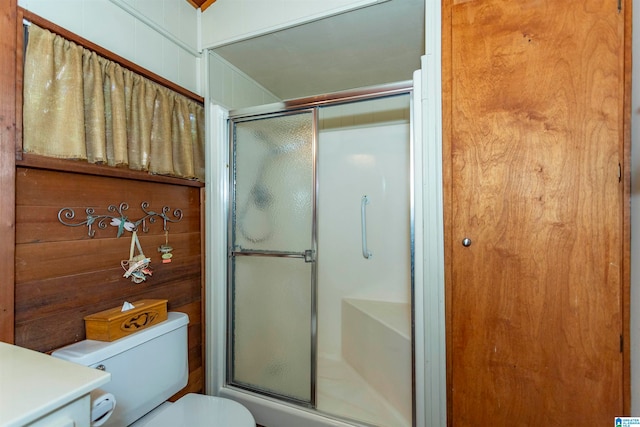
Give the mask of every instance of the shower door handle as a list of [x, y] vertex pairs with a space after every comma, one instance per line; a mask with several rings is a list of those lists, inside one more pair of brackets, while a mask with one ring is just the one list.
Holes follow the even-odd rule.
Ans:
[[369, 202], [368, 196], [363, 194], [361, 201], [361, 221], [362, 243], [362, 254], [365, 259], [369, 259], [372, 257], [372, 253], [368, 250], [367, 241], [366, 213], [366, 206]]
[[229, 255], [234, 257], [239, 256], [256, 256], [267, 257], [290, 258], [296, 258], [303, 259], [307, 263], [315, 262], [315, 251], [310, 249], [303, 252], [270, 251], [266, 250], [250, 250], [230, 251]]

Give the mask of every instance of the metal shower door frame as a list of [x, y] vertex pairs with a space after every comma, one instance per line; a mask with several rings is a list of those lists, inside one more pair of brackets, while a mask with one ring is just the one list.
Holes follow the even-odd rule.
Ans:
[[[266, 396], [275, 398], [304, 407], [315, 410], [317, 390], [317, 306], [317, 223], [318, 187], [317, 164], [319, 127], [318, 122], [319, 108], [404, 94], [413, 95], [414, 89], [412, 81], [401, 82], [298, 99], [260, 106], [240, 109], [229, 112], [228, 121], [229, 151], [230, 160], [229, 164], [228, 243], [227, 256], [229, 273], [231, 268], [233, 243], [231, 238], [235, 205], [235, 183], [234, 179], [235, 167], [234, 134], [233, 123], [261, 118], [277, 117], [306, 110], [313, 110], [313, 168], [312, 247], [315, 254], [312, 269], [312, 307], [311, 332], [312, 336], [311, 361], [311, 403], [302, 402], [282, 396], [251, 389], [230, 382], [232, 371], [233, 349], [231, 345], [233, 326], [232, 297], [230, 290], [232, 283], [232, 274], [227, 274], [227, 297], [226, 376], [225, 385]], [[411, 333], [413, 420], [412, 425], [416, 425], [416, 385], [415, 358], [416, 354], [415, 343], [415, 248], [414, 185], [413, 170], [415, 142], [412, 135], [410, 139], [410, 193], [411, 291]], [[300, 257], [300, 254], [284, 253], [281, 256], [292, 257]]]
[[[317, 348], [317, 218], [317, 165], [318, 108], [302, 108], [292, 110], [268, 112], [259, 114], [239, 115], [229, 116], [228, 126], [230, 160], [229, 165], [229, 199], [227, 241], [227, 256], [228, 262], [227, 273], [227, 349], [226, 378], [225, 383], [241, 389], [279, 399], [305, 407], [316, 408]], [[251, 387], [233, 382], [234, 344], [233, 346], [234, 314], [233, 288], [235, 276], [233, 272], [233, 259], [238, 256], [252, 256], [286, 258], [299, 258], [311, 264], [310, 290], [311, 306], [310, 331], [310, 398], [309, 402], [272, 392]], [[310, 113], [312, 118], [311, 150], [312, 154], [311, 217], [311, 248], [302, 252], [266, 251], [250, 250], [234, 250], [233, 232], [236, 215], [236, 141], [235, 124], [245, 122], [281, 117], [288, 115], [306, 113]]]

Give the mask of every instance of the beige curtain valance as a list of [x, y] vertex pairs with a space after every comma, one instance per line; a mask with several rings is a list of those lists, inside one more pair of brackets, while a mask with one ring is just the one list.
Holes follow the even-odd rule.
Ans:
[[83, 159], [89, 162], [116, 166], [127, 165], [130, 169], [148, 171], [152, 173], [204, 180], [204, 110], [202, 105], [67, 40], [31, 23], [24, 67], [23, 146], [25, 152], [58, 158]]

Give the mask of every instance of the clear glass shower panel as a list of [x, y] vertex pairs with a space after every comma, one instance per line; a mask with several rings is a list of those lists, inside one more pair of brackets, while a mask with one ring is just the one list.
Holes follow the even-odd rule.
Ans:
[[312, 223], [313, 142], [313, 127], [312, 114], [308, 112], [237, 123], [235, 127], [235, 184], [236, 198], [234, 230], [234, 249], [242, 249], [280, 251], [303, 251], [310, 248]]
[[318, 181], [317, 225], [318, 241], [318, 389], [317, 408], [321, 411], [376, 426], [412, 427], [412, 282], [410, 162], [411, 136], [409, 95], [396, 96], [320, 108], [318, 123], [319, 132], [317, 161]]
[[311, 338], [310, 329], [311, 303], [311, 288], [308, 284], [311, 276], [311, 264], [298, 259], [245, 256], [235, 258], [234, 262], [236, 283], [233, 296], [235, 302], [233, 339], [234, 337], [233, 382], [263, 391], [306, 402], [311, 399]]

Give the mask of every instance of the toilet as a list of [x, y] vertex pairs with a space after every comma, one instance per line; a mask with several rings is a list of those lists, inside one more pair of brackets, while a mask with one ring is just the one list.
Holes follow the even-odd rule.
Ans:
[[172, 403], [166, 400], [187, 385], [188, 377], [188, 344], [187, 333], [188, 317], [185, 313], [169, 312], [167, 320], [112, 342], [84, 340], [54, 351], [52, 356], [111, 373], [111, 381], [103, 386], [97, 393], [111, 393], [115, 398], [115, 409], [105, 417], [99, 417], [104, 408], [92, 412], [92, 425], [106, 427], [175, 427], [179, 426], [200, 427], [256, 427], [255, 420], [249, 411], [239, 403], [227, 399], [191, 393]]

